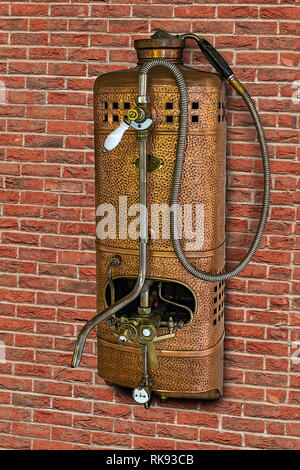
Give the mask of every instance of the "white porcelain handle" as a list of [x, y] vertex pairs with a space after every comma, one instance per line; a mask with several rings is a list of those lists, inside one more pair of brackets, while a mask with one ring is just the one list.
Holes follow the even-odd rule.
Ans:
[[120, 142], [126, 130], [131, 126], [127, 124], [127, 123], [123, 121], [120, 125], [119, 127], [109, 134], [105, 140], [104, 145], [105, 150], [109, 151], [115, 148]]

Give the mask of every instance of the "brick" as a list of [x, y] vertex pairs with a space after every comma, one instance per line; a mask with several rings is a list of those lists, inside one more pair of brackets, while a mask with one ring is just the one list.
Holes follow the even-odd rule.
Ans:
[[225, 432], [220, 432], [209, 430], [200, 429], [200, 437], [201, 441], [205, 442], [209, 441], [210, 442], [214, 442], [227, 445], [241, 446], [242, 442], [242, 438], [241, 434], [237, 433]]
[[48, 162], [55, 163], [75, 163], [79, 164], [83, 163], [84, 159], [84, 157], [83, 152], [69, 151], [60, 151], [62, 150], [54, 151], [48, 150], [46, 153], [46, 159]]
[[278, 6], [274, 7], [261, 7], [260, 12], [261, 19], [262, 18], [269, 18], [274, 19], [272, 18], [289, 19], [296, 19], [297, 17], [297, 11], [298, 10], [293, 7], [289, 7]]
[[56, 412], [52, 410], [51, 411], [43, 410], [34, 410], [34, 420], [38, 423], [53, 424], [65, 426], [71, 426], [72, 424], [72, 417], [70, 414], [63, 412], [65, 413]]
[[219, 420], [217, 415], [209, 413], [206, 414], [202, 412], [202, 413], [193, 412], [185, 411], [178, 411], [177, 416], [177, 420], [178, 424], [184, 424], [192, 426], [197, 426], [210, 427], [217, 428], [218, 426]]
[[45, 34], [40, 33], [38, 34], [24, 32], [20, 33], [12, 33], [11, 36], [11, 44], [16, 45], [47, 45], [48, 43], [48, 34], [43, 33]]
[[10, 18], [1, 18], [0, 23], [0, 30], [8, 31], [25, 30], [27, 29], [28, 21], [28, 20], [24, 18], [20, 19]]
[[42, 150], [38, 150], [19, 149], [17, 149], [11, 148], [7, 150], [7, 158], [8, 160], [19, 161], [27, 161], [30, 157], [30, 161], [34, 162], [35, 161], [43, 161], [44, 159], [44, 151]]
[[239, 398], [245, 400], [254, 400], [256, 401], [263, 400], [264, 396], [264, 391], [265, 390], [254, 387], [248, 387], [232, 385], [226, 385], [224, 391], [224, 397], [229, 398]]
[[148, 22], [144, 20], [110, 20], [109, 23], [109, 31], [113, 33], [114, 32], [120, 33], [125, 32], [131, 31], [132, 32], [147, 32], [148, 28]]
[[94, 407], [94, 412], [96, 415], [123, 418], [130, 418], [131, 416], [131, 409], [128, 405], [110, 404], [107, 403], [95, 402]]
[[78, 264], [87, 265], [94, 264], [95, 260], [95, 254], [93, 253], [84, 252], [68, 251], [61, 251], [63, 252], [59, 252], [58, 259], [59, 262], [67, 264]]
[[31, 391], [32, 389], [32, 380], [20, 380], [19, 378], [9, 377], [3, 377], [3, 375], [0, 379], [0, 384], [2, 389], [18, 391]]
[[153, 423], [149, 423], [141, 422], [143, 423], [127, 420], [121, 420], [115, 419], [114, 422], [114, 429], [116, 433], [120, 433], [130, 435], [135, 435], [154, 436], [155, 434], [155, 424]]
[[48, 8], [47, 5], [39, 4], [30, 4], [32, 5], [27, 4], [27, 5], [23, 3], [13, 4], [12, 3], [11, 11], [11, 15], [14, 16], [43, 16], [47, 16], [48, 12]]
[[72, 387], [70, 384], [58, 383], [59, 382], [39, 381], [35, 380], [34, 385], [34, 392], [49, 395], [55, 395], [70, 396], [72, 393]]
[[115, 448], [116, 446], [119, 447], [131, 448], [132, 438], [128, 436], [124, 436], [114, 435], [111, 433], [97, 432], [93, 432], [92, 434], [92, 438], [93, 446], [96, 445], [100, 446], [100, 448], [104, 448], [107, 449], [107, 447], [112, 446]]
[[[105, 18], [112, 17], [126, 17], [130, 16], [130, 6], [128, 5], [92, 5], [92, 17], [100, 17]], [[145, 15], [142, 15], [143, 17], [147, 15], [145, 11]], [[135, 14], [132, 16], [140, 16]]]
[[72, 429], [63, 427], [59, 427], [53, 426], [52, 431], [52, 438], [56, 440], [59, 440], [72, 442], [76, 441], [77, 442], [89, 443], [90, 441], [90, 432], [86, 431], [81, 431], [76, 429]]
[[253, 6], [247, 6], [243, 5], [245, 6], [218, 6], [218, 18], [247, 18], [251, 17], [256, 18], [258, 15], [258, 8]]
[[86, 5], [69, 5], [66, 4], [62, 5], [52, 5], [51, 8], [51, 16], [68, 17], [87, 17], [88, 15], [88, 6]]
[[151, 450], [160, 449], [167, 450], [171, 450], [175, 449], [175, 444], [174, 440], [168, 439], [149, 438], [147, 437], [135, 437], [134, 440], [134, 445], [136, 449]]
[[37, 319], [37, 318], [41, 319], [54, 320], [55, 316], [55, 309], [46, 307], [41, 307], [30, 305], [32, 306], [22, 305], [17, 307], [17, 315], [20, 317], [30, 318]]
[[7, 300], [5, 301], [16, 303], [14, 302], [23, 303], [30, 302], [34, 302], [35, 297], [34, 292], [22, 290], [18, 291], [15, 289], [11, 290], [5, 289], [1, 289], [0, 291], [1, 299], [2, 301]]
[[[176, 19], [177, 18], [183, 17], [186, 18], [211, 18], [215, 16], [215, 7], [213, 6], [204, 6], [193, 5], [189, 6], [181, 6], [175, 7], [175, 11], [174, 11]], [[168, 17], [167, 13], [166, 15], [162, 15]], [[154, 17], [157, 15], [153, 15]]]
[[33, 442], [33, 450], [56, 450], [54, 451], [61, 450], [72, 450], [73, 448], [73, 444], [60, 442], [58, 441], [53, 441], [36, 439]]
[[17, 437], [6, 435], [2, 434], [4, 435], [0, 435], [0, 447], [6, 449], [30, 450], [31, 446], [31, 442], [30, 439], [23, 438], [21, 437]]
[[15, 345], [16, 347], [37, 348], [47, 348], [51, 349], [53, 346], [53, 342], [52, 338], [48, 338], [46, 339], [38, 335], [28, 336], [30, 335], [22, 334], [16, 334], [15, 341]]
[[50, 399], [51, 398], [42, 396], [30, 394], [13, 393], [12, 397], [12, 401], [13, 405], [17, 406], [21, 406], [33, 408], [37, 407], [37, 408], [41, 407], [42, 408], [49, 407], [50, 405]]
[[287, 356], [288, 351], [288, 347], [287, 345], [282, 343], [262, 342], [261, 341], [253, 342], [248, 341], [246, 347], [247, 351], [255, 353], [267, 354], [270, 355]]
[[272, 406], [273, 405], [249, 404], [245, 404], [245, 415], [248, 416], [261, 417], [271, 419], [276, 419], [295, 420], [299, 419], [299, 413], [296, 408], [282, 405]]
[[34, 260], [50, 262], [55, 262], [56, 260], [56, 252], [53, 250], [48, 249], [32, 248], [20, 248], [20, 257], [25, 260]]
[[34, 364], [16, 364], [15, 367], [15, 374], [17, 375], [24, 376], [37, 377], [50, 378], [51, 376], [51, 369], [49, 366], [45, 366]]
[[20, 261], [12, 260], [0, 260], [0, 269], [5, 272], [20, 273], [24, 272], [25, 273], [29, 273], [33, 274], [37, 272], [37, 267], [36, 263]]
[[30, 423], [31, 424], [21, 423], [13, 423], [12, 429], [12, 433], [18, 435], [32, 437], [44, 438], [45, 439], [50, 439], [50, 433], [51, 429], [50, 426], [36, 424]]
[[77, 238], [69, 237], [61, 237], [49, 235], [46, 235], [41, 237], [41, 246], [52, 248], [71, 249], [75, 249], [79, 247], [79, 241]]
[[224, 416], [222, 420], [222, 427], [225, 431], [227, 429], [235, 431], [258, 432], [264, 432], [264, 429], [265, 425], [263, 420], [247, 419], [243, 418], [229, 417]]
[[97, 48], [93, 49], [92, 48], [86, 49], [79, 48], [77, 49], [73, 49], [69, 52], [68, 56], [69, 60], [74, 61], [96, 60], [98, 62], [107, 62], [107, 51], [104, 49]]
[[75, 300], [74, 295], [63, 294], [57, 293], [51, 293], [41, 292], [37, 294], [37, 299], [38, 303], [47, 305], [60, 306], [74, 306], [75, 302]]
[[234, 24], [232, 21], [213, 21], [203, 20], [197, 21], [197, 20], [193, 22], [192, 27], [193, 32], [201, 34], [206, 33], [212, 34], [214, 35], [219, 33], [224, 34], [233, 34], [233, 30]]
[[23, 191], [21, 194], [21, 204], [39, 204], [48, 205], [50, 206], [57, 205], [58, 200], [58, 196], [55, 194], [47, 194], [43, 192], [35, 192], [33, 193], [29, 191]]
[[74, 417], [74, 427], [79, 428], [91, 430], [112, 431], [113, 429], [113, 420], [109, 418], [104, 418], [96, 417], [92, 415], [88, 416], [76, 415]]
[[50, 44], [53, 45], [65, 47], [68, 46], [88, 46], [89, 36], [86, 34], [74, 34], [56, 33], [52, 33], [50, 36]]
[[252, 447], [264, 449], [281, 450], [297, 450], [299, 447], [299, 443], [297, 439], [293, 439], [278, 437], [265, 437], [252, 435], [248, 435], [246, 438], [246, 445]]
[[267, 401], [271, 403], [275, 403], [285, 402], [286, 398], [286, 391], [284, 390], [274, 389], [271, 389], [267, 390]]
[[235, 25], [236, 27], [236, 33], [241, 34], [276, 34], [277, 26], [277, 25], [276, 21], [267, 21], [269, 22], [263, 21], [256, 21], [252, 22], [243, 21], [245, 22], [236, 21]]
[[300, 424], [298, 423], [287, 423], [287, 434], [289, 435], [296, 436], [300, 436]]
[[45, 263], [47, 264], [40, 264], [38, 268], [38, 270], [39, 274], [60, 277], [60, 276], [65, 277], [75, 278], [77, 275], [77, 271], [76, 267], [72, 266], [62, 265], [57, 263], [55, 264], [49, 264]]
[[267, 429], [268, 433], [273, 434], [277, 434], [281, 435], [285, 434], [285, 427], [284, 423], [278, 422], [271, 422], [267, 424]]

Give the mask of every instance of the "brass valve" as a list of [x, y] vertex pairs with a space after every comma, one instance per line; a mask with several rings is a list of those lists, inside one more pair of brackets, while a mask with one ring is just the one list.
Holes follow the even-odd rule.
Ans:
[[146, 114], [144, 108], [140, 107], [136, 107], [138, 108], [132, 108], [128, 111], [127, 116], [126, 116], [130, 124], [130, 121], [135, 121], [139, 123], [144, 122], [146, 119]]

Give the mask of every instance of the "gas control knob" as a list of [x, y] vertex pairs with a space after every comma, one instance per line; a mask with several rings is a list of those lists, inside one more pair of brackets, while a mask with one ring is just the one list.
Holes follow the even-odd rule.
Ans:
[[146, 387], [137, 387], [137, 388], [133, 390], [133, 397], [136, 402], [140, 404], [145, 404], [150, 400], [151, 394], [148, 388]]
[[146, 338], [150, 337], [152, 334], [152, 332], [150, 328], [143, 328], [142, 333], [142, 335]]

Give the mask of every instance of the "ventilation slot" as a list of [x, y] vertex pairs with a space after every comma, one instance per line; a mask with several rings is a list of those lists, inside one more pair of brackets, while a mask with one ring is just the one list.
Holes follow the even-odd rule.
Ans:
[[221, 321], [221, 320], [224, 316], [224, 289], [225, 281], [221, 281], [221, 282], [216, 283], [213, 289], [214, 294], [213, 301], [214, 305], [213, 306], [213, 320], [212, 318], [213, 325], [217, 325], [217, 323]]
[[198, 122], [198, 115], [192, 115], [192, 122]]
[[173, 116], [171, 115], [167, 115], [166, 118], [166, 122], [169, 123], [173, 122]]
[[166, 102], [165, 104], [165, 108], [168, 109], [173, 109], [173, 103], [171, 102]]

